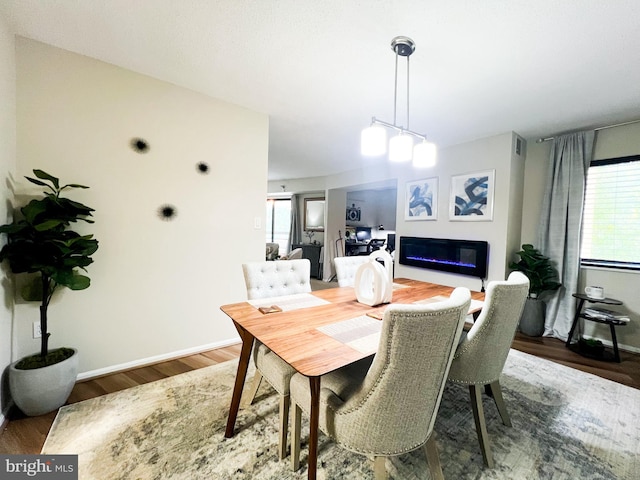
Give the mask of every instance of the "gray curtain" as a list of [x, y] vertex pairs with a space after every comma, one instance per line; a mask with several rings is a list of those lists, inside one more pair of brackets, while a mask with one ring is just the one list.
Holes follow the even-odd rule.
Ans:
[[291, 252], [291, 244], [297, 244], [302, 243], [302, 224], [299, 207], [300, 195], [293, 194], [291, 198], [291, 223], [289, 235], [288, 252]]
[[592, 157], [595, 131], [588, 131], [564, 135], [554, 138], [551, 149], [545, 195], [543, 201], [538, 241], [539, 249], [542, 253], [550, 258], [558, 270], [562, 285], [551, 297], [543, 298], [547, 303], [547, 310], [544, 335], [559, 338], [566, 341], [575, 314], [576, 302], [572, 296], [577, 290], [578, 283], [581, 229], [586, 175]]

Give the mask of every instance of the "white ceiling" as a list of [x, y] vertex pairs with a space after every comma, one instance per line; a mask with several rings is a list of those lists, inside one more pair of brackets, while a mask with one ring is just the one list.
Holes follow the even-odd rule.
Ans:
[[[393, 122], [394, 55], [389, 43], [397, 34], [413, 38], [417, 50], [411, 58], [411, 129], [425, 134], [441, 147], [511, 131], [530, 139], [554, 133], [640, 119], [640, 1], [634, 0], [114, 0], [0, 0], [0, 14], [16, 33], [210, 95], [270, 115], [269, 180], [278, 180], [332, 174], [366, 165], [359, 152], [359, 134], [373, 116]], [[405, 110], [398, 108], [399, 123], [404, 125]]]

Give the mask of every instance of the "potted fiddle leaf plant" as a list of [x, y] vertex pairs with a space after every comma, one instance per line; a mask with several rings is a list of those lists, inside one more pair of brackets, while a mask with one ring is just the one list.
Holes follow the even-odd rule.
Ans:
[[71, 224], [79, 222], [94, 223], [91, 217], [94, 209], [60, 195], [66, 190], [89, 188], [83, 185], [73, 184], [61, 185], [59, 179], [37, 168], [33, 172], [36, 178], [24, 177], [30, 182], [43, 188], [42, 197], [31, 200], [20, 209], [20, 214], [11, 223], [0, 226], [0, 232], [7, 235], [7, 242], [0, 251], [0, 262], [6, 260], [13, 274], [31, 274], [20, 293], [26, 301], [39, 301], [41, 339], [39, 352], [21, 359], [11, 365], [9, 371], [9, 384], [11, 396], [18, 407], [29, 416], [40, 415], [55, 410], [66, 402], [76, 381], [78, 366], [78, 354], [75, 348], [64, 348], [49, 349], [48, 308], [54, 293], [59, 287], [66, 287], [72, 290], [82, 290], [89, 287], [91, 279], [77, 270], [83, 270], [94, 261], [90, 256], [98, 249], [98, 241], [91, 235], [82, 235], [70, 229]]
[[517, 252], [520, 258], [519, 262], [511, 262], [508, 267], [513, 270], [520, 271], [527, 276], [530, 282], [529, 292], [519, 324], [520, 331], [529, 336], [541, 336], [544, 332], [546, 309], [546, 303], [539, 296], [545, 292], [557, 290], [562, 285], [558, 281], [558, 274], [556, 268], [552, 265], [551, 260], [530, 244], [523, 244], [521, 251]]

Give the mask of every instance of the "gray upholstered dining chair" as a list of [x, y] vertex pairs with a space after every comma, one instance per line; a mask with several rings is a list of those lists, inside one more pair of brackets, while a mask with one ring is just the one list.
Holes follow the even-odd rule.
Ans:
[[494, 464], [489, 442], [481, 395], [483, 385], [493, 398], [504, 425], [511, 426], [510, 418], [503, 400], [499, 379], [506, 361], [529, 290], [529, 279], [520, 272], [512, 272], [506, 281], [491, 281], [487, 286], [484, 305], [480, 314], [469, 331], [464, 334], [456, 351], [449, 374], [449, 380], [456, 383], [468, 385], [477, 434], [484, 462], [488, 467], [493, 468]]
[[362, 256], [347, 256], [334, 258], [334, 263], [338, 285], [341, 287], [354, 285], [356, 271], [362, 264], [368, 262], [370, 259], [368, 255]]
[[[390, 304], [385, 310], [378, 349], [372, 361], [364, 360], [322, 376], [320, 394], [319, 428], [339, 445], [353, 452], [374, 456], [375, 479], [387, 478], [385, 457], [399, 455], [424, 446], [432, 479], [443, 478], [433, 431], [434, 424], [454, 352], [459, 340], [470, 303], [470, 291], [465, 288], [456, 288], [448, 300], [426, 305]], [[291, 378], [291, 399], [294, 409], [291, 448], [293, 470], [299, 469], [301, 411], [310, 414], [310, 390], [308, 378], [297, 373]]]
[[[307, 258], [283, 261], [271, 261], [248, 263], [242, 264], [248, 300], [311, 292], [310, 275], [310, 262]], [[252, 384], [243, 401], [245, 407], [252, 403], [263, 378], [279, 393], [279, 459], [285, 458], [287, 442], [289, 409], [289, 382], [295, 370], [263, 344], [256, 340], [253, 351], [253, 357], [256, 369]]]

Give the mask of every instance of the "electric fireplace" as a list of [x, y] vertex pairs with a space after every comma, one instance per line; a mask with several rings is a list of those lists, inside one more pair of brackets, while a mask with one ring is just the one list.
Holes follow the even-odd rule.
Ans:
[[477, 241], [412, 237], [400, 237], [399, 264], [423, 268], [467, 275], [486, 279], [488, 256], [488, 243], [484, 241]]

